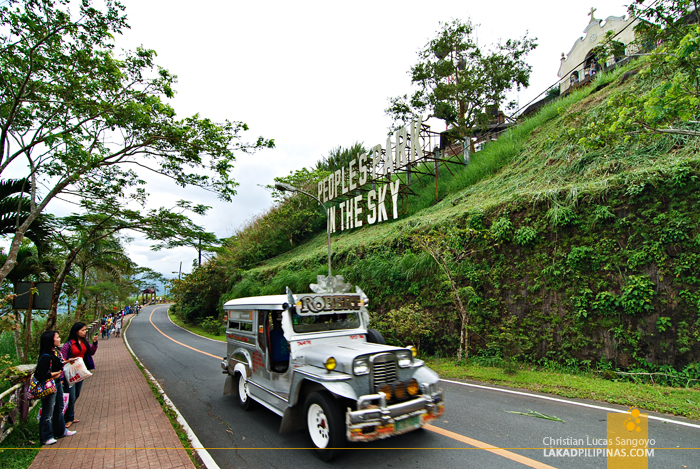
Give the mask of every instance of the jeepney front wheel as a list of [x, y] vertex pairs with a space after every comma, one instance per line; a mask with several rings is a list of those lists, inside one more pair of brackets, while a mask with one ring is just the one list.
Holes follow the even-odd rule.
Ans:
[[238, 385], [238, 402], [240, 407], [244, 410], [249, 410], [251, 406], [252, 400], [248, 395], [247, 391], [248, 385], [245, 376], [240, 372], [236, 372], [235, 377], [237, 381]]
[[339, 405], [330, 393], [326, 391], [317, 391], [308, 396], [305, 403], [305, 411], [308, 435], [316, 456], [326, 462], [332, 460], [341, 448], [345, 446], [346, 439], [345, 434], [345, 421], [343, 413]]

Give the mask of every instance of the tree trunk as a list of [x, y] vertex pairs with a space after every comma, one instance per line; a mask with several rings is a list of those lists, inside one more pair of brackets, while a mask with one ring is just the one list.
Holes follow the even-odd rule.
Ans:
[[78, 293], [76, 303], [75, 317], [75, 321], [79, 321], [81, 319], [84, 308], [83, 300], [84, 284], [85, 286], [86, 269], [81, 268], [79, 284], [78, 289]]
[[45, 331], [52, 330], [55, 328], [57, 316], [57, 309], [62, 289], [62, 286], [68, 273], [69, 273], [73, 263], [79, 252], [82, 247], [77, 247], [70, 250], [62, 268], [59, 272], [54, 281], [54, 286], [52, 294], [51, 304], [47, 318], [46, 324], [44, 329]]
[[457, 307], [460, 319], [460, 347], [458, 353], [458, 361], [461, 361], [463, 356], [465, 360], [468, 358], [468, 333], [467, 329], [469, 316], [467, 311], [462, 302], [456, 283], [448, 271], [447, 276], [450, 282], [454, 298], [454, 302]]
[[83, 305], [79, 304], [77, 304], [75, 310], [74, 318], [74, 322], [77, 322], [81, 320], [83, 312]]
[[25, 351], [23, 363], [27, 364], [32, 336], [32, 314], [33, 298], [34, 294], [33, 290], [35, 287], [35, 283], [31, 281], [29, 291], [28, 308], [25, 313], [25, 329], [24, 333], [25, 337], [24, 345]]
[[13, 332], [15, 349], [18, 360], [24, 362], [25, 356], [23, 352], [22, 344], [21, 323], [22, 325], [19, 312], [16, 312], [16, 319], [17, 327], [14, 328]]

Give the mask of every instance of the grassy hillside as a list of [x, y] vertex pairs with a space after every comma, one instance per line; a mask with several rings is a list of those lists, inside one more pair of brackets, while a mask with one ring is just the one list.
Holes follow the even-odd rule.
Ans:
[[[464, 259], [454, 266], [454, 274], [469, 315], [470, 354], [485, 360], [520, 360], [581, 365], [618, 366], [648, 370], [684, 370], [689, 376], [700, 377], [696, 363], [700, 357], [700, 278], [700, 234], [697, 205], [700, 192], [698, 138], [678, 136], [632, 139], [591, 152], [578, 144], [582, 123], [593, 119], [608, 96], [635, 81], [624, 73], [642, 65], [634, 63], [611, 74], [600, 74], [592, 85], [553, 102], [472, 157], [471, 164], [453, 175], [442, 174], [439, 182], [442, 201], [434, 204], [434, 187], [410, 200], [411, 213], [396, 221], [333, 234], [333, 272], [362, 287], [370, 298], [375, 324], [394, 343], [416, 342], [427, 352], [450, 356], [458, 346], [460, 325], [449, 286], [432, 259], [417, 245], [417, 236], [451, 237], [461, 246]], [[217, 292], [219, 303], [235, 297], [280, 293], [287, 287], [304, 292], [317, 275], [326, 273], [325, 232], [307, 242], [250, 270], [240, 270], [223, 252], [209, 269], [226, 280]]]

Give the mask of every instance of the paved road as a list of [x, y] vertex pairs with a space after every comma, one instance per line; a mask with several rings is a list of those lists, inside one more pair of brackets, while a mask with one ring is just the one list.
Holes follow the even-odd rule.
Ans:
[[[605, 457], [545, 456], [544, 446], [565, 447], [580, 447], [576, 444], [556, 443], [545, 439], [573, 438], [586, 442], [583, 447], [593, 449], [601, 446], [587, 446], [593, 439], [606, 439], [607, 409], [628, 410], [622, 407], [590, 401], [575, 401], [582, 404], [604, 407], [600, 409], [552, 401], [556, 396], [519, 395], [476, 386], [472, 383], [442, 382], [446, 393], [446, 414], [432, 429], [422, 430], [370, 444], [352, 445], [331, 464], [323, 463], [313, 456], [302, 432], [278, 434], [281, 418], [259, 405], [247, 413], [238, 407], [235, 396], [222, 396], [225, 376], [221, 373], [220, 362], [226, 351], [226, 344], [194, 335], [172, 324], [166, 316], [167, 305], [147, 307], [132, 321], [127, 334], [129, 342], [135, 353], [156, 378], [221, 468], [294, 467], [314, 468], [322, 467], [357, 468], [378, 467], [497, 468], [549, 467], [606, 468]], [[654, 419], [670, 417], [650, 412], [649, 437], [655, 440], [653, 457], [649, 458], [649, 468], [685, 468], [700, 467], [700, 423], [673, 417], [669, 419], [691, 424], [685, 426]], [[531, 410], [562, 419], [564, 423], [510, 413]], [[483, 450], [490, 445], [499, 449]]]

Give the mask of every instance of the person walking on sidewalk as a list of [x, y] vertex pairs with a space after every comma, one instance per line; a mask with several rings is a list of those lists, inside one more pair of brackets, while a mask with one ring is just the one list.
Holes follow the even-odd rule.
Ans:
[[113, 327], [113, 321], [114, 319], [112, 314], [110, 314], [107, 319], [106, 326], [105, 324], [106, 330], [106, 335], [107, 335], [106, 339], [109, 340]]
[[40, 346], [39, 357], [34, 375], [38, 381], [43, 382], [53, 379], [57, 391], [52, 394], [41, 399], [42, 404], [39, 431], [41, 445], [51, 445], [57, 442], [56, 437], [71, 436], [77, 432], [66, 429], [63, 411], [63, 391], [61, 385], [63, 375], [62, 368], [65, 363], [59, 349], [61, 343], [59, 333], [55, 331], [44, 331], [40, 337]]
[[115, 337], [120, 338], [120, 333], [122, 326], [122, 319], [121, 317], [117, 317], [115, 320], [114, 330], [115, 332]]
[[[98, 341], [97, 332], [92, 338], [92, 346], [86, 341], [87, 328], [85, 324], [81, 322], [77, 322], [71, 328], [68, 340], [62, 347], [61, 352], [64, 359], [68, 359], [81, 357], [84, 361], [87, 369], [92, 371], [95, 367], [92, 357], [98, 348]], [[69, 393], [69, 399], [67, 408], [65, 414], [66, 427], [69, 428], [73, 423], [77, 423], [80, 421], [75, 419], [75, 403], [80, 395], [83, 384], [83, 380], [72, 386], [64, 379], [63, 382], [63, 391]]]

